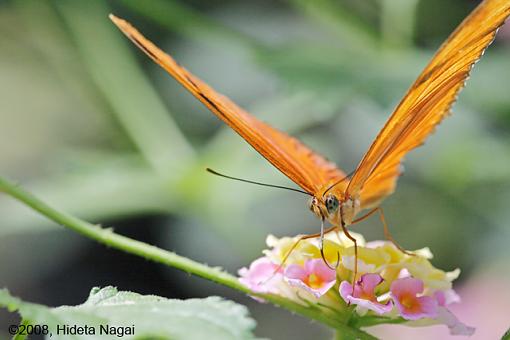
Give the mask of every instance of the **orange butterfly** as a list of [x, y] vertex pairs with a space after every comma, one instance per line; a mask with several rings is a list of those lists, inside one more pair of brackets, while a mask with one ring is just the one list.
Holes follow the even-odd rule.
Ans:
[[[329, 231], [342, 229], [355, 245], [355, 257], [357, 253], [356, 240], [349, 235], [346, 226], [357, 222], [377, 211], [381, 201], [395, 190], [396, 182], [401, 172], [400, 163], [408, 152], [424, 143], [427, 137], [449, 112], [471, 69], [494, 38], [497, 30], [510, 14], [510, 0], [485, 0], [467, 17], [445, 42], [409, 90], [386, 123], [351, 176], [348, 176], [335, 165], [294, 138], [253, 117], [226, 97], [218, 93], [180, 65], [141, 34], [127, 22], [112, 15], [110, 17], [123, 33], [151, 58], [169, 73], [218, 117], [233, 129], [274, 166], [302, 188], [311, 198], [309, 207], [322, 221], [327, 220], [334, 226], [326, 230], [322, 226], [321, 233], [301, 237], [305, 238], [322, 236]], [[357, 215], [365, 209], [369, 212], [356, 220]], [[381, 213], [386, 235], [391, 240], [383, 217]]]

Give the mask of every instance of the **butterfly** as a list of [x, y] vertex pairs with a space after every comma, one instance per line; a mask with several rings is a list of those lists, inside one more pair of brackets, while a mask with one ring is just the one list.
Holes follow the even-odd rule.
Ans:
[[[228, 125], [276, 168], [301, 187], [302, 191], [310, 196], [309, 208], [322, 222], [321, 232], [301, 237], [306, 238], [320, 236], [322, 252], [322, 241], [324, 233], [341, 228], [354, 243], [357, 258], [357, 242], [348, 232], [346, 226], [356, 223], [377, 211], [381, 213], [386, 235], [399, 249], [403, 250], [390, 236], [379, 206], [384, 199], [395, 191], [397, 180], [402, 171], [401, 163], [408, 152], [424, 143], [426, 139], [449, 113], [472, 68], [495, 37], [496, 31], [510, 14], [510, 0], [485, 0], [465, 19], [443, 44], [407, 92], [385, 124], [351, 175], [348, 175], [334, 164], [296, 139], [257, 119], [178, 64], [173, 58], [161, 50], [123, 19], [110, 15], [111, 19], [130, 40], [172, 76], [220, 119]], [[331, 228], [324, 230], [325, 219], [332, 224]], [[362, 211], [367, 212], [363, 216], [357, 217]]]

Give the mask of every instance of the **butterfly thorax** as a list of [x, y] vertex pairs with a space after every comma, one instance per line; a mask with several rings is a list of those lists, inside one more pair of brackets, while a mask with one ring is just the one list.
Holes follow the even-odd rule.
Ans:
[[340, 207], [337, 213], [333, 217], [333, 219], [329, 219], [330, 223], [334, 224], [334, 220], [337, 224], [334, 225], [338, 225], [343, 222], [344, 225], [350, 225], [355, 217], [361, 209], [360, 204], [360, 199], [348, 198], [340, 202]]

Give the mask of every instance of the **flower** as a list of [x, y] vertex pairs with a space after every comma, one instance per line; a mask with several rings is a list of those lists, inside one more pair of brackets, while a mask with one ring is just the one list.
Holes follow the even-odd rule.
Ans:
[[[374, 241], [366, 243], [362, 235], [352, 233], [358, 243], [357, 281], [353, 284], [355, 258], [353, 242], [342, 233], [330, 233], [324, 236], [322, 255], [318, 239], [300, 239], [300, 236], [279, 238], [271, 235], [265, 240], [269, 248], [263, 251], [264, 256], [256, 260], [247, 268], [242, 268], [239, 272], [241, 282], [256, 294], [255, 298], [260, 300], [260, 294], [276, 294], [287, 298], [308, 308], [321, 309], [329, 315], [336, 310], [338, 318], [353, 314], [350, 319], [363, 318], [362, 325], [373, 325], [383, 323], [403, 323], [414, 326], [423, 326], [437, 324], [444, 324], [449, 328], [451, 334], [472, 334], [474, 329], [461, 323], [447, 307], [450, 303], [460, 302], [460, 298], [452, 288], [452, 283], [460, 273], [459, 269], [447, 272], [434, 267], [430, 261], [432, 254], [428, 248], [413, 251], [414, 256], [403, 253], [389, 241]], [[337, 264], [334, 270], [327, 265]], [[355, 308], [348, 307], [355, 304]]]
[[393, 306], [390, 300], [384, 304], [379, 302], [375, 294], [375, 289], [384, 279], [378, 274], [364, 274], [356, 283], [353, 287], [348, 281], [343, 281], [340, 285], [339, 292], [344, 301], [349, 304], [355, 304], [365, 309], [374, 311], [378, 314], [382, 314], [390, 312]]
[[281, 268], [277, 273], [278, 266], [270, 261], [268, 258], [263, 257], [258, 259], [251, 263], [249, 268], [242, 268], [237, 272], [240, 276], [239, 281], [256, 293], [278, 293], [278, 288], [277, 286], [282, 279]]
[[458, 303], [461, 301], [459, 295], [452, 289], [444, 291], [437, 291], [434, 293], [434, 297], [435, 297], [437, 301], [439, 306], [446, 306], [453, 303]]
[[[373, 249], [369, 248], [362, 247], [358, 247], [358, 273], [371, 273], [379, 271], [390, 261], [391, 257], [380, 249], [378, 248]], [[344, 267], [354, 272], [355, 257], [354, 250], [354, 246], [346, 249], [345, 253], [342, 257], [342, 263]]]
[[391, 285], [390, 291], [391, 296], [402, 317], [408, 320], [415, 320], [427, 317], [430, 318], [434, 318], [439, 314], [437, 309], [438, 305], [436, 299], [430, 296], [419, 296], [417, 295], [423, 293], [424, 289], [423, 281], [410, 277], [405, 277], [394, 281]]
[[294, 264], [289, 265], [285, 270], [284, 275], [285, 279], [290, 285], [301, 288], [318, 298], [324, 294], [336, 284], [336, 272], [328, 267], [322, 259], [312, 259], [305, 262], [304, 267]]
[[[293, 237], [286, 237], [279, 239], [272, 235], [269, 235], [266, 239], [266, 243], [272, 250], [264, 250], [263, 253], [273, 262], [278, 264], [282, 263], [286, 256], [288, 256], [286, 263], [302, 264], [309, 258], [320, 258], [320, 249], [308, 240], [302, 240], [296, 245], [299, 239], [299, 236]], [[294, 251], [290, 252], [294, 246]]]
[[434, 267], [429, 260], [421, 256], [413, 256], [404, 260], [401, 265], [409, 271], [410, 275], [423, 281], [427, 287], [433, 290], [449, 290], [452, 286], [451, 282], [457, 278], [460, 273], [460, 269], [456, 269], [450, 272], [445, 272]]
[[475, 332], [475, 328], [466, 325], [459, 321], [459, 320], [451, 311], [444, 307], [440, 306], [438, 309], [438, 315], [437, 320], [438, 322], [446, 325], [449, 329], [451, 335], [459, 335], [470, 336]]

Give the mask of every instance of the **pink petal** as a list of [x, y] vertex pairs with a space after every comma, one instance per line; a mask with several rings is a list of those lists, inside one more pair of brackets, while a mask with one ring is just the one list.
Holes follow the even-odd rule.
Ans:
[[350, 303], [349, 299], [352, 298], [359, 298], [362, 294], [363, 293], [362, 289], [359, 285], [360, 280], [359, 282], [358, 280], [358, 284], [355, 284], [354, 289], [354, 291], [351, 284], [347, 281], [343, 281], [340, 285], [339, 290], [340, 294], [346, 303]]
[[419, 306], [414, 308], [410, 309], [401, 304], [399, 300], [392, 295], [396, 307], [397, 307], [402, 317], [407, 320], [417, 320], [423, 318], [433, 318], [437, 317], [437, 304], [436, 300], [431, 297], [426, 296], [417, 298]]
[[393, 295], [397, 297], [397, 298], [402, 295], [410, 295], [415, 296], [418, 294], [423, 292], [424, 286], [423, 281], [410, 277], [406, 277], [394, 281], [391, 285], [390, 289]]
[[341, 296], [347, 304], [348, 302], [349, 304], [349, 297], [352, 297], [352, 290], [353, 292], [352, 286], [348, 281], [344, 281], [340, 283], [339, 291]]
[[253, 291], [261, 293], [277, 293], [278, 291], [276, 284], [282, 281], [282, 277], [281, 273], [274, 273], [278, 269], [278, 265], [274, 264], [267, 257], [263, 257], [256, 260], [251, 263], [249, 269], [245, 268], [241, 268], [238, 272], [240, 276], [239, 281]]
[[[400, 279], [393, 282], [390, 288], [391, 295], [402, 317], [408, 320], [416, 320], [427, 317], [430, 318], [435, 318], [437, 315], [437, 311], [438, 303], [435, 298], [428, 296], [417, 297], [417, 295], [423, 292], [424, 286], [422, 281], [418, 279], [409, 277]], [[404, 299], [407, 302], [403, 303]]]
[[300, 266], [295, 264], [292, 264], [287, 266], [284, 272], [284, 276], [285, 278], [294, 279], [305, 280], [309, 273], [306, 269]]
[[[435, 318], [437, 315], [437, 302], [429, 296], [422, 296], [429, 299], [420, 301], [420, 305], [418, 309], [414, 310], [415, 309], [409, 309], [400, 303], [400, 301], [392, 295], [395, 305], [399, 311], [402, 317], [407, 320], [416, 320], [424, 318]], [[422, 303], [425, 303], [425, 309], [424, 311]]]
[[317, 288], [313, 288], [309, 287], [306, 283], [299, 279], [292, 279], [286, 278], [286, 281], [291, 285], [302, 289], [310, 293], [316, 297], [317, 298], [319, 298], [326, 293], [335, 285], [336, 281], [336, 279], [332, 281], [328, 282], [324, 282], [324, 283], [321, 287]]
[[452, 313], [445, 307], [438, 307], [438, 313], [437, 320], [442, 323], [446, 325], [449, 329], [451, 335], [461, 335], [470, 336], [475, 332], [475, 328], [466, 325], [459, 321], [456, 316]]
[[347, 304], [348, 303], [355, 304], [375, 312], [378, 314], [382, 314], [390, 312], [392, 309], [393, 305], [390, 300], [385, 304], [383, 304], [369, 300], [356, 297], [359, 294], [356, 294], [359, 289], [355, 289], [354, 296], [352, 296], [352, 286], [348, 281], [343, 281], [340, 285], [339, 291], [341, 296]]
[[393, 305], [391, 301], [389, 301], [385, 304], [380, 303], [376, 302], [373, 302], [369, 300], [360, 299], [352, 298], [351, 301], [352, 304], [356, 304], [369, 310], [371, 310], [378, 314], [384, 314], [389, 313], [393, 309]]
[[332, 281], [336, 280], [336, 271], [332, 269], [327, 266], [323, 259], [310, 259], [312, 260], [308, 260], [305, 264], [305, 268], [308, 273], [309, 274], [313, 273], [325, 281]]
[[437, 301], [439, 306], [446, 306], [453, 303], [458, 303], [461, 301], [460, 296], [452, 289], [448, 289], [450, 290], [442, 291], [437, 291], [434, 293], [434, 297], [435, 297]]
[[422, 312], [421, 313], [422, 317], [436, 318], [438, 314], [437, 310], [438, 306], [437, 302], [433, 297], [427, 296], [422, 296], [417, 298], [417, 299], [420, 303]]
[[[304, 268], [298, 265], [289, 265], [284, 272], [284, 279], [291, 285], [304, 289], [318, 298], [326, 293], [336, 282], [336, 272], [328, 267], [327, 266], [322, 259], [312, 259], [305, 262]], [[320, 280], [320, 287], [310, 287], [307, 283], [311, 275], [313, 275]]]
[[383, 278], [378, 274], [368, 273], [363, 275], [357, 283], [361, 286], [362, 290], [368, 293], [372, 294], [376, 287], [377, 286], [383, 281]]

